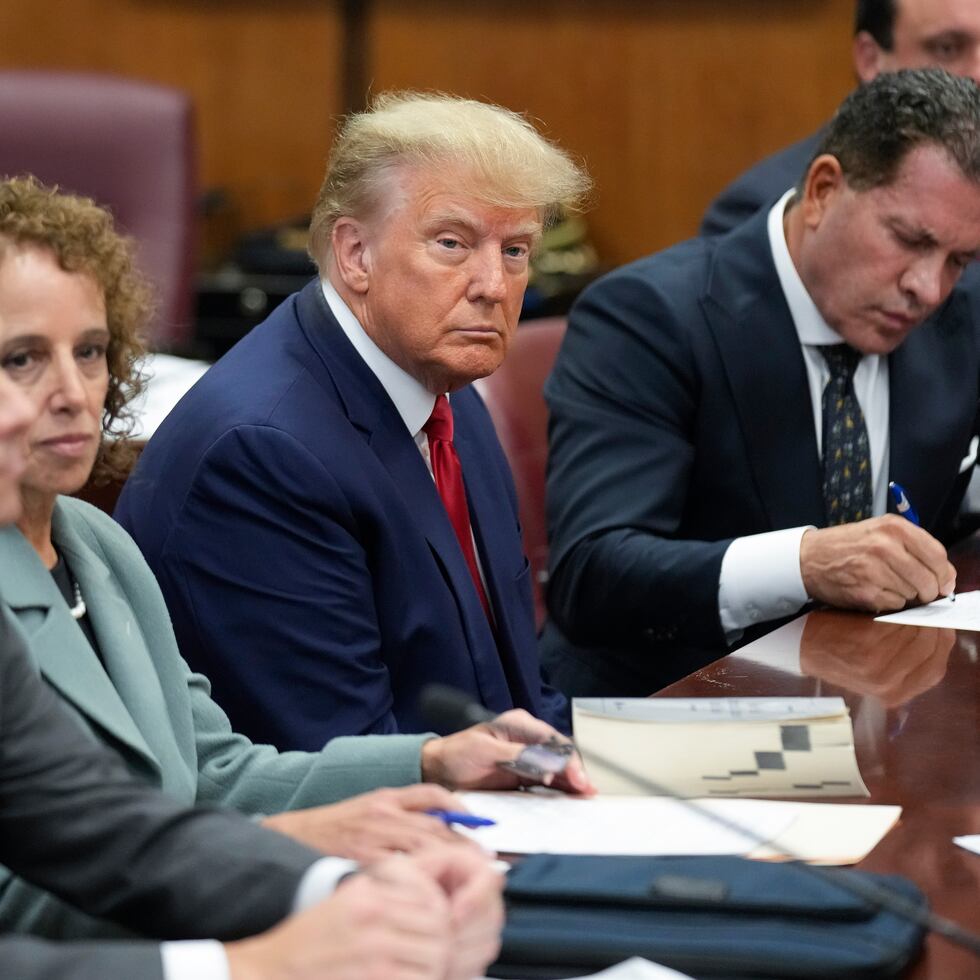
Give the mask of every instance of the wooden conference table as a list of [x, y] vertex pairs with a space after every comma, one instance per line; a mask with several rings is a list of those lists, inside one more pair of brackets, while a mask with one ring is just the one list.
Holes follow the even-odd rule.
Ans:
[[[875, 623], [869, 615], [815, 610], [659, 692], [659, 696], [843, 696], [852, 714], [858, 762], [871, 796], [866, 802], [902, 805], [902, 820], [858, 867], [871, 871], [900, 873], [915, 881], [928, 897], [934, 911], [980, 933], [980, 857], [952, 844], [952, 836], [980, 833], [980, 633]], [[944, 940], [929, 935], [923, 955], [906, 975], [915, 980], [975, 980], [980, 977], [980, 960]], [[980, 588], [980, 538], [976, 535], [952, 552], [960, 592]]]

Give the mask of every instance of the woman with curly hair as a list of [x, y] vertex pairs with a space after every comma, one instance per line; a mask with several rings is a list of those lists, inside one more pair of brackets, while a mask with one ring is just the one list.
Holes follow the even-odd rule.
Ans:
[[[335, 739], [318, 753], [280, 752], [234, 733], [203, 676], [191, 673], [180, 657], [167, 611], [154, 577], [126, 532], [102, 512], [70, 496], [87, 482], [94, 468], [108, 478], [124, 469], [130, 400], [139, 392], [140, 332], [150, 309], [150, 294], [134, 265], [131, 244], [114, 230], [109, 214], [89, 200], [58, 193], [28, 178], [0, 181], [0, 370], [26, 394], [39, 414], [28, 432], [28, 464], [20, 486], [24, 512], [15, 527], [0, 528], [0, 598], [22, 627], [38, 670], [73, 708], [87, 732], [117, 748], [136, 774], [187, 803], [213, 803], [260, 815], [268, 825], [327, 852], [363, 860], [455, 837], [428, 809], [458, 809], [451, 794], [439, 786], [405, 786], [423, 779], [466, 787], [515, 785], [495, 764], [519, 753], [516, 741], [544, 741], [553, 730], [520, 711], [503, 715], [501, 725], [480, 726], [442, 740], [419, 734]], [[110, 930], [0, 870], [0, 927], [64, 937], [107, 934]], [[318, 806], [380, 786], [398, 786], [327, 807]]]

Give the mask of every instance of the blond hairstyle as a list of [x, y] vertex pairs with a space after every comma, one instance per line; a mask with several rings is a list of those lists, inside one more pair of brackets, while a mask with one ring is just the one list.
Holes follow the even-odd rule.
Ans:
[[107, 350], [109, 380], [102, 423], [103, 434], [113, 433], [114, 439], [104, 439], [92, 474], [100, 483], [125, 475], [131, 465], [133, 449], [126, 439], [136, 422], [130, 404], [145, 386], [139, 369], [145, 350], [140, 336], [152, 313], [152, 291], [136, 267], [132, 241], [115, 231], [110, 213], [88, 198], [60, 193], [57, 187], [47, 187], [30, 176], [0, 180], [0, 263], [10, 249], [30, 245], [51, 250], [62, 270], [90, 275], [99, 288], [105, 304], [110, 338]]
[[581, 210], [591, 185], [588, 175], [567, 153], [540, 135], [527, 118], [499, 106], [439, 93], [395, 92], [379, 95], [367, 111], [351, 115], [344, 121], [330, 154], [327, 170], [312, 216], [309, 253], [319, 265], [329, 254], [333, 226], [341, 216], [366, 216], [379, 201], [395, 167], [408, 165], [439, 171], [451, 166], [464, 178], [460, 189], [493, 206], [538, 210], [545, 228], [558, 220], [563, 213]]

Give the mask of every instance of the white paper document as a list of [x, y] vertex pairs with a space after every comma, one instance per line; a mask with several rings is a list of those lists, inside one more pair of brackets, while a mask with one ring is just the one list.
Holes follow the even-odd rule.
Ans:
[[638, 957], [634, 957], [615, 966], [592, 975], [576, 978], [576, 980], [690, 980], [689, 975], [680, 973], [674, 970]]
[[954, 843], [967, 850], [980, 855], [980, 835], [966, 835], [953, 838]]
[[[899, 818], [900, 807], [872, 806], [741, 799], [684, 801], [658, 797], [604, 796], [580, 799], [546, 791], [501, 793], [479, 792], [460, 794], [464, 804], [472, 813], [495, 820], [496, 826], [461, 831], [488, 848], [504, 853], [520, 854], [533, 853], [620, 855], [710, 855], [727, 854], [776, 859], [792, 856], [819, 863], [852, 863], [863, 858]], [[739, 826], [740, 831], [711, 819], [711, 813]]]
[[788, 721], [836, 717], [846, 713], [846, 705], [841, 697], [808, 698], [748, 697], [714, 698], [574, 698], [576, 710], [584, 713], [623, 720], [675, 724], [685, 723], [702, 724], [716, 724], [729, 722]]
[[[589, 775], [601, 793], [695, 797], [844, 797], [869, 795], [857, 765], [850, 715], [842, 698], [573, 698], [573, 725], [575, 741]], [[639, 781], [604, 764], [606, 758]]]
[[[681, 801], [656, 797], [627, 797], [605, 796], [581, 798], [549, 793], [504, 793], [476, 792], [462, 794], [463, 802], [472, 813], [495, 820], [497, 825], [464, 832], [490, 849], [507, 853], [544, 853], [622, 855], [743, 854], [755, 847], [758, 837], [769, 842], [790, 827], [792, 815], [765, 808], [765, 801], [703, 800], [705, 809], [723, 816], [741, 814], [740, 824], [750, 828], [748, 835], [731, 831]], [[732, 804], [744, 803], [748, 806], [733, 809]]]
[[925, 605], [882, 616], [876, 617], [876, 621], [918, 626], [976, 631], [980, 631], [980, 590], [956, 594], [955, 600], [945, 597]]

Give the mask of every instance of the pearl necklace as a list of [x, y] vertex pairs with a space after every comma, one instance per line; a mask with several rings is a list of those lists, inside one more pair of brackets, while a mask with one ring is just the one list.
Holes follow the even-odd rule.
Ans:
[[82, 595], [79, 583], [73, 579], [73, 590], [74, 604], [69, 610], [70, 614], [75, 621], [79, 620], [86, 615], [87, 607]]

